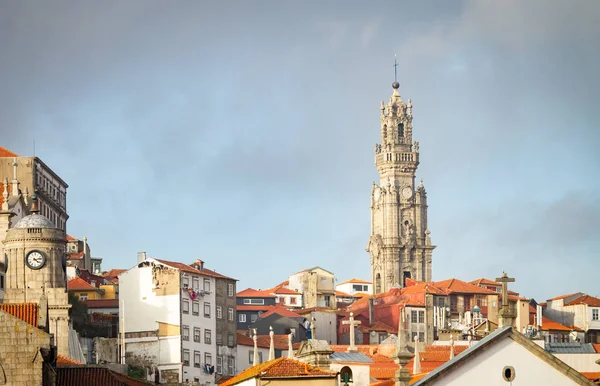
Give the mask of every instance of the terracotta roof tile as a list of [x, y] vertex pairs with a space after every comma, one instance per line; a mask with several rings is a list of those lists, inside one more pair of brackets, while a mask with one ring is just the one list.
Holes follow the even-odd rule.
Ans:
[[542, 323], [541, 330], [546, 331], [581, 331], [581, 329], [577, 327], [573, 326], [566, 326], [553, 320], [552, 320], [545, 316], [542, 316]]
[[253, 298], [257, 297], [262, 298], [275, 298], [275, 295], [274, 295], [268, 291], [257, 290], [250, 288], [248, 288], [240, 292], [238, 292], [236, 296], [239, 298]]
[[562, 295], [549, 299], [546, 300], [548, 301], [552, 301], [559, 300], [576, 295], [582, 294], [580, 293], [572, 293], [570, 294]]
[[[275, 334], [273, 338], [274, 342], [274, 347], [280, 350], [287, 351], [288, 347], [288, 336], [285, 334]], [[246, 333], [237, 332], [237, 344], [245, 346], [254, 346], [253, 338], [246, 335]], [[263, 348], [270, 348], [270, 335], [257, 335], [257, 346]]]
[[69, 290], [80, 291], [86, 291], [84, 290], [91, 291], [97, 291], [100, 289], [98, 288], [93, 286], [81, 278], [80, 277], [76, 277], [68, 281], [67, 285], [67, 289]]
[[357, 284], [372, 284], [372, 282], [359, 279], [355, 278], [352, 278], [352, 279], [336, 284], [339, 285], [350, 283]]
[[72, 365], [83, 365], [83, 363], [70, 358], [61, 354], [57, 354], [56, 362], [57, 366]]
[[275, 287], [267, 291], [268, 292], [273, 293], [279, 295], [287, 295], [285, 294], [292, 295], [300, 295], [302, 294], [298, 292], [288, 288], [282, 286], [280, 287]]
[[78, 241], [78, 239], [68, 234], [66, 234], [66, 237], [67, 241]]
[[594, 307], [600, 307], [600, 299], [587, 295], [583, 295], [565, 304], [565, 306], [569, 306], [583, 304]]
[[303, 316], [291, 311], [280, 305], [276, 305], [268, 311], [260, 315], [260, 318], [264, 318], [273, 314], [278, 314], [278, 315], [290, 318], [304, 318]]
[[153, 259], [170, 267], [178, 269], [181, 271], [202, 275], [209, 276], [217, 278], [222, 278], [234, 280], [234, 279], [218, 273], [215, 271], [204, 268], [200, 270], [201, 269], [196, 269], [189, 265], [183, 263], [170, 261], [161, 259]]
[[122, 273], [128, 271], [125, 269], [112, 269], [102, 274], [103, 277], [108, 279], [112, 278], [116, 278], [118, 276]]
[[83, 258], [84, 254], [83, 250], [82, 252], [68, 254], [67, 256], [67, 260], [79, 260]]
[[296, 360], [285, 357], [281, 357], [249, 368], [221, 385], [225, 386], [234, 385], [253, 378], [297, 378], [308, 377], [333, 378], [337, 378], [337, 372], [325, 370], [319, 368]]
[[4, 158], [5, 157], [19, 157], [19, 155], [5, 148], [0, 146], [0, 157]]
[[88, 308], [88, 309], [101, 308], [118, 308], [119, 306], [119, 299], [99, 299], [95, 300], [89, 299], [85, 302]]
[[338, 297], [352, 298], [356, 296], [340, 291], [336, 290], [335, 292], [335, 296]]
[[581, 372], [581, 374], [585, 376], [588, 379], [593, 381], [597, 381], [600, 380], [600, 372]]
[[450, 279], [433, 283], [436, 287], [446, 290], [449, 293], [465, 293], [488, 294], [497, 294], [496, 292], [486, 289], [470, 283], [468, 283], [458, 279], [453, 278]]
[[150, 385], [150, 383], [145, 382], [134, 379], [122, 374], [117, 373], [99, 365], [65, 365], [57, 367], [56, 371], [57, 375], [57, 385], [66, 386], [79, 386], [83, 385], [88, 386], [143, 386]]
[[600, 344], [592, 343], [594, 344], [592, 344], [594, 348], [597, 353], [600, 353]]
[[38, 327], [38, 303], [0, 303], [0, 310], [1, 310], [13, 316], [22, 320], [27, 323], [36, 327]]

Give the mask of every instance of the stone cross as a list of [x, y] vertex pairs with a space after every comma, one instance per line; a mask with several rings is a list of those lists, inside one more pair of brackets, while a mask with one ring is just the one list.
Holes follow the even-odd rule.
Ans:
[[310, 324], [311, 334], [311, 339], [316, 339], [316, 319], [313, 317], [311, 320], [311, 326]]
[[502, 283], [502, 307], [508, 307], [508, 295], [507, 284], [510, 282], [515, 282], [515, 278], [509, 278], [505, 271], [503, 274], [501, 278], [496, 278], [496, 282]]
[[353, 314], [351, 311], [349, 321], [342, 321], [342, 324], [347, 325], [349, 325], [350, 329], [349, 333], [350, 335], [350, 344], [347, 350], [349, 352], [356, 352], [358, 351], [355, 345], [355, 327], [361, 324], [361, 322], [357, 320], [354, 320]]

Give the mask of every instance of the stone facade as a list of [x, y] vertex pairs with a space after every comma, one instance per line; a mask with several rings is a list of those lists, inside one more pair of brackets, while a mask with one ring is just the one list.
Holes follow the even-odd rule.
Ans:
[[412, 139], [412, 104], [410, 100], [406, 104], [401, 98], [398, 91], [398, 83], [394, 82], [392, 95], [387, 105], [381, 104], [381, 144], [375, 144], [375, 162], [380, 178], [380, 184], [373, 183], [371, 199], [371, 235], [368, 242], [367, 251], [370, 255], [373, 287], [374, 293], [386, 292], [395, 287], [404, 287], [406, 278], [410, 278], [420, 281], [431, 281], [432, 246], [427, 225], [427, 195], [422, 182], [415, 187], [415, 173], [419, 164], [419, 143]]
[[0, 310], [0, 363], [2, 371], [0, 373], [0, 384], [16, 386], [26, 386], [48, 384], [55, 383], [48, 379], [44, 382], [46, 371], [44, 371], [44, 360], [42, 351], [50, 353], [50, 335], [47, 333], [5, 312]]
[[[6, 232], [6, 238], [3, 243], [7, 264], [4, 303], [45, 302], [48, 306], [48, 324], [59, 354], [69, 356], [68, 341], [69, 313], [68, 295], [66, 289], [65, 252], [66, 239], [64, 231], [55, 227], [47, 218], [38, 214], [32, 208], [33, 214], [24, 218]], [[46, 260], [44, 265], [34, 270], [25, 264], [30, 252], [37, 252], [44, 255]]]
[[[224, 278], [216, 277], [216, 307], [220, 307], [222, 311], [222, 318], [216, 320], [216, 341], [217, 347], [216, 370], [217, 376], [220, 374], [231, 376], [235, 375], [237, 352], [237, 338], [236, 327], [237, 323], [236, 302], [236, 280], [231, 278]], [[231, 367], [235, 371], [231, 374], [228, 372]]]

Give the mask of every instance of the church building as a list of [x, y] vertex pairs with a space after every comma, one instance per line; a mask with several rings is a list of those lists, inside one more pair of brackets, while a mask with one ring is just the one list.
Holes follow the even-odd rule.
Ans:
[[380, 109], [381, 143], [375, 145], [375, 162], [380, 178], [379, 184], [373, 182], [371, 198], [371, 233], [367, 247], [371, 260], [373, 290], [375, 294], [389, 291], [392, 287], [404, 287], [407, 278], [423, 281], [431, 281], [432, 250], [436, 247], [431, 244], [430, 233], [427, 224], [427, 196], [422, 180], [416, 186], [415, 175], [419, 162], [419, 142], [413, 141], [412, 104], [410, 98], [406, 103], [400, 98], [398, 82], [394, 82], [392, 95], [387, 105], [382, 102]]

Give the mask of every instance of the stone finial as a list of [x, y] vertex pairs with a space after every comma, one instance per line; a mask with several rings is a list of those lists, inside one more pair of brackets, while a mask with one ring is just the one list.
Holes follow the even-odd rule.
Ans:
[[25, 190], [24, 193], [23, 198], [25, 205], [28, 205], [29, 203], [29, 191], [27, 186], [25, 186]]
[[450, 357], [448, 358], [453, 359], [454, 357], [454, 339], [452, 334], [450, 337]]
[[9, 207], [8, 206], [8, 199], [9, 195], [8, 190], [8, 180], [9, 179], [5, 178], [3, 184], [3, 194], [2, 192], [3, 200], [1, 210], [6, 211], [8, 211]]
[[253, 360], [253, 366], [255, 366], [259, 364], [258, 361], [259, 355], [258, 357], [257, 339], [257, 333], [256, 329], [253, 329], [253, 337], [252, 337], [254, 345]]
[[414, 348], [415, 348], [414, 352], [415, 358], [414, 356], [413, 369], [413, 375], [420, 374], [421, 372], [420, 356], [419, 352], [418, 341], [418, 337], [416, 334], [414, 337]]
[[274, 332], [272, 326], [270, 326], [269, 329], [270, 342], [269, 351], [269, 361], [275, 359], [274, 346]]
[[412, 116], [412, 103], [411, 99], [408, 99], [407, 108], [407, 115]]
[[468, 342], [468, 346], [471, 347], [472, 343], [472, 336], [470, 333], [467, 338]]
[[419, 188], [424, 189], [423, 179], [420, 179]]
[[293, 335], [294, 334], [290, 333], [288, 335], [288, 358], [293, 358], [293, 348], [292, 341]]
[[395, 361], [399, 366], [394, 379], [396, 386], [408, 386], [411, 379], [409, 371], [405, 367], [413, 356], [414, 355], [407, 350], [407, 334], [405, 326], [405, 309], [402, 305], [400, 307], [398, 331], [397, 351], [395, 356], [396, 360]]
[[19, 183], [17, 177], [17, 169], [18, 165], [17, 158], [15, 157], [12, 164], [13, 168], [13, 180], [11, 181], [12, 187], [12, 196], [18, 196], [19, 194]]
[[317, 339], [316, 334], [316, 319], [313, 317], [311, 320], [311, 326], [310, 324], [311, 334], [311, 339]]

